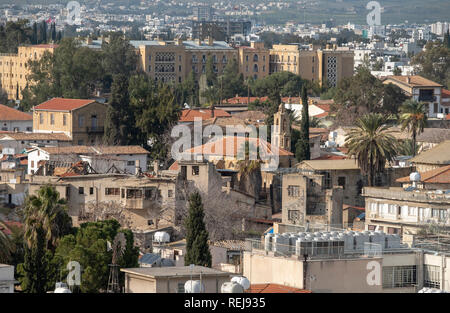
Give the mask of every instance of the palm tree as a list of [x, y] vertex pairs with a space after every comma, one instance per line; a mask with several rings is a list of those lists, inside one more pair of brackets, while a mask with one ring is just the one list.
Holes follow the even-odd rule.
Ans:
[[406, 100], [400, 108], [400, 123], [403, 130], [407, 129], [412, 135], [413, 148], [412, 151], [414, 157], [416, 154], [416, 136], [421, 133], [422, 133], [427, 123], [426, 108], [424, 103], [411, 100]]
[[8, 226], [2, 221], [0, 221], [0, 263], [7, 263], [11, 260], [11, 256], [14, 251], [14, 246], [12, 241], [9, 237], [4, 231], [9, 230]]
[[349, 133], [346, 139], [346, 146], [348, 147], [350, 156], [355, 156], [363, 173], [368, 174], [368, 180], [369, 186], [374, 186], [374, 181], [375, 173], [383, 171], [387, 161], [391, 161], [396, 154], [396, 139], [388, 132], [389, 127], [386, 123], [386, 119], [381, 114], [375, 113], [371, 113], [363, 116], [357, 120], [357, 128], [352, 129]]
[[27, 198], [25, 208], [25, 231], [24, 238], [29, 247], [37, 240], [38, 230], [42, 228], [45, 233], [47, 242], [50, 247], [55, 247], [57, 239], [69, 233], [72, 226], [71, 218], [68, 216], [66, 202], [64, 199], [60, 199], [59, 194], [53, 187], [48, 185], [40, 188], [37, 196], [33, 195]]

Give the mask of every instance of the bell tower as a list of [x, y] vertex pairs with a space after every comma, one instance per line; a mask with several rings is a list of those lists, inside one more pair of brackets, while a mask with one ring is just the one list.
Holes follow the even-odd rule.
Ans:
[[274, 115], [274, 123], [272, 133], [273, 140], [272, 141], [272, 145], [276, 146], [276, 147], [284, 149], [291, 152], [291, 128], [289, 116], [288, 112], [286, 111], [285, 104], [282, 102], [279, 106], [278, 111]]

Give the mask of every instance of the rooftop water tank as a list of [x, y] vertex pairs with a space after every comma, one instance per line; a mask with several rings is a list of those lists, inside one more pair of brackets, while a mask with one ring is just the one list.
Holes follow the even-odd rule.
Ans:
[[265, 235], [264, 244], [264, 249], [267, 251], [271, 251], [272, 249], [272, 242], [273, 234], [267, 234]]
[[58, 282], [55, 284], [55, 288], [54, 293], [72, 293], [70, 289], [68, 287], [66, 283], [62, 282]]
[[170, 242], [170, 235], [166, 232], [159, 231], [154, 234], [154, 241], [160, 243], [165, 243]]
[[409, 177], [410, 177], [410, 181], [415, 182], [420, 182], [421, 178], [421, 176], [419, 172], [412, 172]]
[[235, 282], [242, 286], [244, 290], [246, 290], [250, 288], [250, 281], [244, 276], [236, 276], [231, 279], [231, 282]]
[[222, 284], [221, 289], [221, 293], [244, 293], [244, 288], [239, 284], [235, 282], [231, 281], [232, 282], [226, 282]]
[[205, 290], [203, 283], [199, 280], [189, 280], [185, 282], [184, 287], [185, 293], [203, 293]]

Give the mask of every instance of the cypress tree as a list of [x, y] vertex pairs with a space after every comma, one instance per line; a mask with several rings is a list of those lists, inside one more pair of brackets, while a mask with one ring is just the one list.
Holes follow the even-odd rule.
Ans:
[[33, 24], [32, 42], [34, 44], [38, 44], [38, 35], [37, 24], [35, 21]]
[[27, 293], [45, 293], [47, 290], [48, 283], [47, 281], [50, 271], [46, 246], [45, 234], [43, 229], [40, 226], [37, 230], [37, 236], [36, 241], [29, 249], [25, 244], [25, 250], [24, 263], [19, 264], [18, 272], [21, 274], [20, 280], [23, 291]]
[[296, 152], [295, 154], [298, 161], [300, 162], [304, 160], [309, 160], [310, 158], [309, 132], [309, 110], [307, 93], [306, 86], [303, 84], [301, 96], [302, 100], [302, 111], [301, 128], [300, 137], [296, 144]]
[[193, 264], [202, 266], [211, 267], [212, 259], [208, 243], [208, 239], [209, 235], [205, 227], [203, 206], [201, 197], [199, 193], [197, 192], [191, 194], [189, 201], [189, 211], [188, 216], [185, 220], [186, 236], [186, 246], [185, 265]]
[[40, 43], [47, 43], [47, 25], [45, 20], [43, 21], [42, 22], [40, 28]]
[[447, 29], [447, 33], [444, 36], [444, 46], [450, 49], [450, 28], [448, 31]]
[[58, 31], [56, 39], [56, 42], [60, 42], [62, 38], [62, 32], [60, 31]]
[[56, 31], [56, 27], [55, 23], [52, 23], [51, 26], [51, 39], [54, 43], [56, 40], [56, 36], [57, 38]]

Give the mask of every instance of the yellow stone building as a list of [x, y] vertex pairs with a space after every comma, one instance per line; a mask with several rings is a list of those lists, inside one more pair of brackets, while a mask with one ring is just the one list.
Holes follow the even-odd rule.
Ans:
[[70, 137], [74, 145], [90, 145], [101, 144], [104, 131], [104, 125], [107, 109], [106, 105], [89, 99], [76, 99], [54, 98], [52, 99], [33, 107], [33, 132], [38, 133], [63, 133]]
[[18, 54], [0, 54], [0, 82], [2, 89], [6, 91], [9, 99], [17, 100], [22, 98], [22, 90], [27, 86], [27, 75], [30, 73], [27, 64], [29, 60], [38, 60], [41, 58], [45, 51], [50, 51], [52, 54], [57, 45], [52, 44], [43, 44], [39, 45], [23, 46], [18, 47]]
[[243, 75], [245, 80], [249, 77], [253, 77], [254, 79], [258, 79], [263, 78], [269, 75], [269, 49], [266, 49], [263, 42], [251, 42], [251, 46], [242, 46], [238, 48], [239, 54], [239, 70]]
[[296, 44], [289, 44], [287, 45], [274, 45], [270, 52], [270, 66], [269, 70], [271, 74], [277, 72], [288, 71], [301, 76], [304, 79], [312, 81], [319, 81], [321, 85], [324, 81], [328, 82], [330, 86], [336, 86], [341, 79], [353, 76], [354, 60], [354, 52], [349, 50], [339, 50], [335, 47], [332, 48], [328, 45], [326, 49], [303, 50]]
[[210, 55], [213, 59], [215, 69], [217, 74], [222, 74], [225, 67], [232, 58], [237, 59], [237, 50], [222, 41], [213, 41], [210, 37], [205, 41], [198, 40], [192, 41], [183, 41], [179, 38], [174, 41], [164, 41], [160, 40], [150, 41], [130, 41], [130, 43], [136, 47], [139, 57], [139, 61], [138, 68], [145, 72], [156, 81], [180, 83], [184, 81], [193, 70], [196, 75], [197, 80], [206, 70], [206, 62]]

